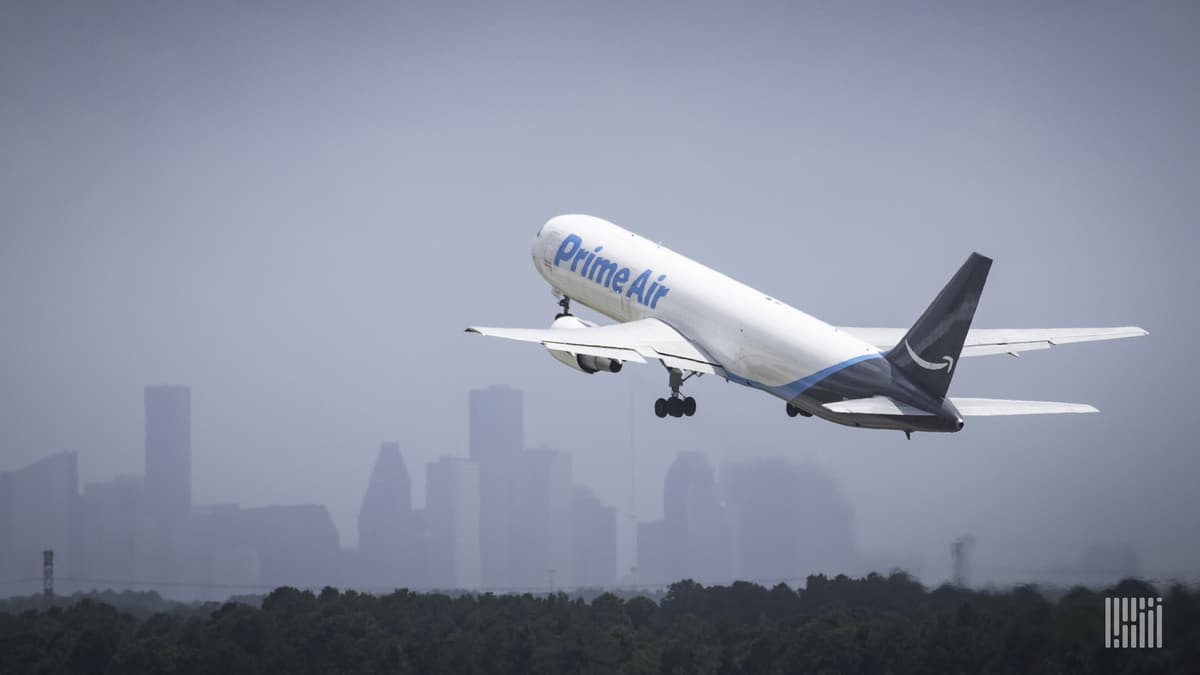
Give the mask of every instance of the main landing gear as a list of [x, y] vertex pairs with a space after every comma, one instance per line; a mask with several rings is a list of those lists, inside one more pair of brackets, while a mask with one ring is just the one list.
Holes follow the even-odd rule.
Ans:
[[655, 401], [654, 411], [657, 417], [663, 418], [669, 415], [673, 417], [691, 416], [695, 414], [696, 408], [696, 401], [692, 396], [683, 397], [680, 391], [683, 382], [698, 373], [692, 372], [685, 379], [680, 369], [668, 367], [669, 377], [669, 385], [672, 391], [670, 398], [660, 398]]
[[786, 412], [788, 416], [793, 418], [798, 415], [806, 417], [812, 417], [812, 413], [792, 405], [791, 403], [786, 403]]

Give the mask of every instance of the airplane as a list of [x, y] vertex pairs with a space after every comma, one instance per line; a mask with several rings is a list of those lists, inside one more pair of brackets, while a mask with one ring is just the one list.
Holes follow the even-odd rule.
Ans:
[[[852, 427], [903, 431], [910, 440], [912, 432], [958, 432], [964, 428], [964, 417], [977, 416], [1099, 412], [1088, 404], [949, 397], [948, 388], [962, 358], [1048, 349], [1057, 345], [1149, 335], [1140, 327], [1033, 329], [974, 329], [970, 327], [993, 260], [973, 252], [911, 328], [835, 327], [689, 258], [605, 220], [589, 215], [562, 215], [549, 219], [536, 234], [532, 247], [533, 265], [549, 284], [561, 308], [549, 329], [468, 327], [466, 332], [542, 344], [557, 360], [583, 373], [619, 372], [625, 363], [658, 360], [667, 370], [670, 395], [654, 402], [657, 417], [690, 417], [696, 413], [696, 400], [680, 391], [686, 380], [708, 374], [783, 398], [788, 417], [815, 417]], [[617, 322], [602, 326], [572, 315], [570, 302], [576, 301]]]

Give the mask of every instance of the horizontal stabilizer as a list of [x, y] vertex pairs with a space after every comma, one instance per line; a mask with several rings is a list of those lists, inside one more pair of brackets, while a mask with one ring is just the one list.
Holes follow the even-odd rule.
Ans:
[[[1149, 335], [1147, 330], [1134, 326], [1121, 327], [1028, 329], [969, 329], [961, 353], [962, 358], [998, 354], [1010, 354], [1014, 356], [1023, 351], [1047, 349], [1057, 345], [1128, 338]], [[881, 351], [887, 351], [900, 342], [907, 330], [901, 328], [840, 327], [839, 330], [845, 331], [874, 346]]]
[[1082, 413], [1094, 413], [1099, 412], [1095, 407], [1085, 404], [1066, 403], [1046, 401], [1029, 401], [977, 398], [951, 398], [952, 402], [963, 417], [974, 416], [1022, 415], [1041, 414]]
[[874, 397], [855, 399], [826, 403], [824, 407], [834, 412], [849, 414], [860, 414], [910, 416], [917, 415], [928, 416], [932, 413], [908, 405], [885, 396], [874, 396]]

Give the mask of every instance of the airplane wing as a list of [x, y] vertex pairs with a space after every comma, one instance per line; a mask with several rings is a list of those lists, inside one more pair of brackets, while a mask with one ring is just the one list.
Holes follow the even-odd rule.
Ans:
[[[1063, 344], [1118, 339], [1148, 335], [1148, 331], [1138, 327], [1033, 329], [969, 329], [961, 354], [962, 357], [1002, 354], [1018, 356], [1019, 352], [1044, 349]], [[887, 351], [903, 338], [908, 329], [899, 328], [840, 327], [839, 329], [862, 339], [882, 351]]]
[[[1021, 415], [1038, 414], [1081, 413], [1095, 413], [1097, 409], [1090, 405], [1044, 401], [1026, 401], [979, 398], [950, 398], [962, 417], [975, 416]], [[931, 413], [905, 404], [885, 396], [875, 396], [869, 398], [853, 399], [828, 403], [824, 407], [834, 412], [854, 414], [893, 415], [930, 415]]]
[[962, 416], [981, 416], [1080, 413], [1093, 413], [1100, 412], [1095, 407], [1085, 404], [1064, 403], [1047, 401], [1028, 401], [976, 398], [962, 398], [952, 397], [951, 400]]
[[711, 359], [683, 335], [667, 324], [657, 319], [648, 318], [625, 323], [575, 328], [524, 329], [518, 328], [468, 327], [466, 331], [483, 335], [542, 344], [549, 349], [635, 362], [644, 364], [647, 358], [655, 359], [672, 368], [714, 375], [720, 365]]

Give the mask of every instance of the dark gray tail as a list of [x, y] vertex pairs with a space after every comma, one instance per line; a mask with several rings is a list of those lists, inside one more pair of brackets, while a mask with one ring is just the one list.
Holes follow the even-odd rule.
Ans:
[[990, 268], [993, 260], [977, 253], [973, 253], [902, 339], [887, 353], [886, 358], [909, 379], [927, 392], [940, 398], [945, 396], [958, 361]]

